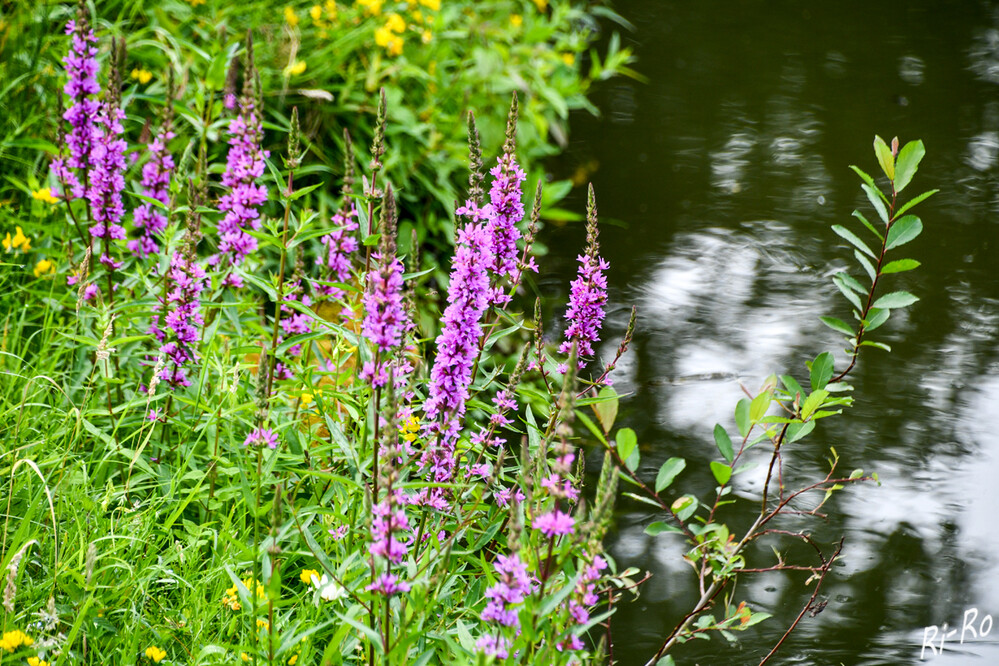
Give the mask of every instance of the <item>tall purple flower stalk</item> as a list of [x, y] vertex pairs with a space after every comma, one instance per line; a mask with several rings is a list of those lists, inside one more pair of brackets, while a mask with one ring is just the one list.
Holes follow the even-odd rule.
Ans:
[[[93, 155], [98, 138], [97, 119], [101, 104], [91, 96], [99, 94], [96, 36], [88, 26], [83, 17], [68, 23], [65, 30], [66, 34], [72, 35], [71, 46], [64, 62], [69, 79], [63, 89], [70, 102], [62, 117], [72, 127], [64, 139], [70, 154], [65, 158], [61, 156], [53, 161], [52, 168], [65, 190], [64, 197], [83, 198], [86, 194], [86, 184], [89, 180], [88, 172], [94, 166]], [[83, 171], [83, 183], [78, 175], [76, 170]]]
[[[328, 268], [325, 277], [328, 282], [345, 282], [350, 278], [352, 267], [352, 256], [357, 250], [359, 245], [355, 233], [359, 227], [356, 218], [356, 207], [351, 203], [345, 205], [332, 217], [331, 221], [336, 228], [331, 232], [321, 237], [321, 241], [325, 251], [317, 257], [316, 264]], [[320, 293], [328, 297], [336, 299], [341, 298], [344, 293], [342, 289], [331, 285], [321, 285], [316, 288]]]
[[591, 184], [589, 189], [587, 211], [587, 248], [584, 254], [578, 256], [579, 266], [577, 277], [571, 284], [569, 307], [566, 312], [567, 328], [565, 332], [565, 341], [560, 345], [559, 353], [569, 354], [573, 342], [577, 342], [578, 367], [583, 368], [586, 364], [585, 357], [591, 357], [595, 354], [593, 343], [600, 341], [599, 334], [605, 314], [604, 308], [607, 300], [607, 287], [606, 278], [603, 272], [609, 268], [609, 264], [598, 255], [599, 247], [598, 242], [597, 215], [594, 192]]
[[[524, 171], [516, 162], [515, 150], [516, 128], [518, 113], [517, 99], [514, 95], [509, 115], [503, 152], [494, 168], [490, 172], [494, 179], [490, 191], [490, 199], [492, 214], [487, 225], [491, 237], [494, 256], [491, 268], [496, 278], [508, 277], [512, 279], [518, 271], [518, 253], [517, 242], [522, 236], [517, 226], [524, 218], [525, 210], [522, 200], [522, 184], [526, 177]], [[491, 296], [491, 302], [501, 306], [510, 300], [510, 296], [497, 286]]]
[[376, 348], [375, 358], [364, 365], [362, 376], [375, 387], [384, 386], [388, 379], [385, 368], [395, 350], [400, 347], [407, 324], [407, 320], [403, 303], [403, 265], [395, 253], [395, 201], [390, 185], [387, 189], [382, 213], [380, 246], [378, 252], [373, 255], [374, 265], [367, 275], [364, 303], [365, 315], [362, 326], [362, 335]]
[[[219, 253], [212, 258], [212, 265], [218, 264], [225, 257], [237, 266], [257, 248], [257, 240], [247, 233], [247, 229], [257, 230], [261, 227], [259, 207], [267, 200], [268, 189], [255, 181], [263, 175], [265, 158], [270, 154], [261, 148], [263, 132], [261, 122], [256, 108], [255, 81], [256, 76], [252, 57], [252, 43], [248, 41], [248, 53], [243, 94], [239, 101], [238, 115], [229, 123], [229, 149], [226, 169], [222, 177], [222, 184], [229, 188], [229, 192], [220, 198], [219, 209], [227, 214], [218, 225], [219, 241]], [[242, 280], [230, 272], [226, 278], [226, 284], [235, 287], [242, 287]]]
[[[175, 136], [167, 123], [148, 147], [152, 158], [143, 166], [141, 183], [144, 195], [155, 199], [165, 205], [169, 203], [169, 185], [172, 172], [175, 166], [173, 157], [166, 144]], [[166, 228], [167, 218], [160, 209], [149, 203], [143, 203], [134, 210], [133, 216], [135, 227], [141, 230], [141, 236], [128, 242], [128, 249], [142, 258], [159, 252], [158, 237]]]
[[113, 45], [111, 75], [107, 94], [96, 122], [102, 127], [92, 148], [93, 163], [87, 195], [94, 224], [91, 230], [91, 238], [103, 240], [100, 261], [111, 273], [120, 269], [123, 264], [112, 257], [113, 240], [125, 240], [126, 232], [121, 223], [124, 213], [121, 192], [124, 188], [125, 152], [128, 143], [121, 137], [124, 131], [122, 123], [126, 116], [120, 107], [119, 76], [120, 65], [117, 61], [118, 46]]
[[[436, 340], [437, 350], [424, 410], [431, 426], [434, 441], [424, 452], [421, 463], [438, 483], [451, 480], [455, 463], [454, 448], [469, 394], [468, 390], [479, 351], [479, 343], [482, 333], [481, 321], [488, 306], [489, 282], [488, 267], [492, 262], [491, 239], [487, 228], [482, 222], [491, 216], [491, 205], [480, 207], [471, 200], [455, 212], [469, 220], [458, 232], [448, 291], [448, 305], [442, 317], [442, 330]], [[432, 504], [439, 507], [446, 506], [439, 494], [431, 493]]]
[[202, 267], [179, 252], [173, 256], [170, 269], [167, 275], [168, 289], [166, 299], [158, 309], [158, 314], [153, 317], [150, 332], [163, 344], [159, 350], [170, 359], [160, 374], [161, 380], [166, 381], [174, 388], [190, 386], [185, 367], [189, 362], [198, 359], [196, 351], [200, 326], [204, 325], [200, 308], [200, 295], [205, 286], [206, 274]]

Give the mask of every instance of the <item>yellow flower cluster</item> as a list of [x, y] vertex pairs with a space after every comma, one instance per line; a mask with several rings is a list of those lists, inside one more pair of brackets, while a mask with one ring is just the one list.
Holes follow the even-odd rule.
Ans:
[[27, 658], [28, 666], [50, 666], [50, 662], [43, 660], [36, 656], [32, 656]]
[[150, 82], [152, 78], [152, 74], [149, 70], [135, 68], [131, 71], [130, 75], [132, 79], [137, 79], [140, 83], [144, 85]]
[[[227, 589], [221, 601], [222, 605], [234, 611], [239, 611], [242, 607], [239, 599], [237, 586], [235, 585]], [[243, 585], [249, 590], [254, 590], [259, 600], [266, 600], [266, 591], [263, 585], [257, 582], [252, 578], [246, 578], [242, 580]]]
[[5, 632], [0, 640], [0, 648], [9, 652], [13, 652], [21, 646], [29, 646], [33, 644], [34, 640], [22, 632], [18, 630]]
[[318, 571], [309, 569], [305, 569], [300, 573], [300, 578], [302, 582], [308, 585], [318, 584], [320, 579]]
[[327, 0], [323, 5], [316, 4], [311, 7], [309, 14], [315, 26], [320, 29], [319, 35], [322, 39], [328, 37], [328, 30], [331, 26], [332, 22], [336, 22], [338, 15], [338, 9], [335, 0]]
[[54, 273], [55, 269], [54, 263], [47, 259], [43, 259], [38, 261], [34, 269], [34, 276], [37, 278], [41, 277], [43, 274]]
[[407, 442], [411, 443], [417, 439], [420, 428], [419, 420], [415, 416], [411, 416], [403, 425], [401, 429], [402, 438]]
[[290, 6], [286, 6], [283, 11], [285, 20], [288, 25], [293, 28], [298, 26], [299, 22], [299, 19], [294, 9]]
[[153, 646], [149, 646], [145, 651], [144, 655], [155, 663], [161, 662], [166, 656], [166, 651], [160, 648]]
[[355, 5], [364, 8], [366, 15], [376, 16], [381, 14], [382, 6], [384, 4], [384, 0], [355, 0]]
[[24, 234], [21, 226], [16, 226], [15, 234], [12, 239], [10, 232], [7, 232], [5, 237], [1, 242], [5, 250], [9, 252], [13, 249], [18, 249], [26, 253], [30, 248], [30, 243], [31, 239]]
[[385, 48], [388, 54], [394, 56], [402, 53], [404, 41], [401, 36], [406, 29], [406, 24], [402, 17], [396, 13], [392, 13], [388, 15], [385, 24], [376, 29], [375, 34], [375, 41], [378, 46]]
[[51, 188], [42, 188], [31, 193], [32, 198], [38, 200], [46, 202], [50, 204], [56, 204], [60, 200], [52, 194]]
[[285, 70], [286, 74], [290, 76], [300, 75], [306, 70], [307, 66], [306, 62], [301, 60], [297, 60], [288, 66]]

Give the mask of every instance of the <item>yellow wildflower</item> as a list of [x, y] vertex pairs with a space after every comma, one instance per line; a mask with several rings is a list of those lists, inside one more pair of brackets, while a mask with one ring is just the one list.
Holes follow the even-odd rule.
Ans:
[[50, 260], [42, 259], [36, 265], [34, 269], [34, 276], [37, 278], [42, 276], [43, 274], [56, 272], [53, 264]]
[[321, 20], [322, 16], [322, 7], [318, 4], [313, 6], [310, 10], [310, 16], [313, 20], [317, 22]]
[[389, 55], [399, 55], [403, 49], [403, 40], [394, 33], [386, 26], [382, 26], [375, 30], [375, 41], [378, 46], [385, 47]]
[[58, 203], [59, 199], [52, 194], [51, 188], [42, 188], [31, 193], [32, 198], [52, 204]]
[[187, 0], [188, 3], [193, 7], [204, 4], [206, 0]]
[[301, 581], [307, 585], [314, 584], [318, 583], [320, 578], [318, 571], [309, 569], [306, 569], [301, 572], [300, 577]]
[[328, 17], [330, 21], [336, 20], [338, 13], [337, 6], [335, 0], [327, 0], [324, 4]]
[[307, 66], [306, 62], [299, 60], [290, 65], [286, 69], [286, 73], [293, 76], [302, 74], [306, 70]]
[[384, 0], [355, 0], [355, 5], [359, 6], [364, 8], [367, 15], [375, 16], [380, 15]]
[[513, 26], [519, 28], [523, 23], [523, 17], [518, 14], [512, 14], [510, 17], [510, 21]]
[[406, 24], [403, 18], [398, 13], [392, 13], [387, 16], [385, 27], [393, 32], [401, 34], [406, 30]]
[[13, 652], [18, 648], [22, 646], [30, 646], [34, 641], [29, 636], [18, 630], [5, 632], [0, 640], [0, 648], [9, 652]]
[[411, 19], [417, 23], [423, 23], [424, 19], [422, 12], [419, 10], [415, 10], [410, 13]]
[[575, 62], [575, 55], [571, 53], [567, 52], [560, 55], [563, 62], [568, 66], [573, 66]]
[[403, 425], [401, 429], [403, 439], [408, 442], [412, 442], [417, 439], [420, 428], [419, 420], [414, 416], [410, 416], [408, 420]]
[[6, 251], [10, 251], [13, 249], [19, 249], [23, 252], [30, 250], [30, 238], [24, 235], [22, 228], [20, 226], [16, 226], [16, 231], [13, 239], [8, 231], [3, 241], [0, 241]]
[[548, 5], [548, 0], [533, 0], [539, 11], [543, 12], [547, 9]]
[[27, 662], [29, 666], [50, 666], [50, 662], [43, 660], [36, 656], [32, 656], [27, 658]]
[[297, 27], [299, 23], [299, 19], [294, 9], [290, 6], [286, 6], [283, 11], [284, 18], [286, 23], [292, 28]]
[[246, 653], [242, 652], [240, 656], [242, 661], [245, 663], [251, 661], [251, 657]]
[[259, 629], [263, 629], [268, 632], [269, 628], [269, 621], [262, 619], [256, 619], [256, 627]]
[[424, 29], [421, 33], [421, 39], [422, 43], [427, 44], [432, 41], [432, 32], [428, 29]]
[[440, 0], [419, 0], [419, 4], [433, 11], [440, 11]]
[[145, 656], [154, 662], [157, 663], [161, 662], [165, 657], [167, 653], [163, 650], [159, 648], [154, 646], [149, 646], [145, 651]]
[[131, 78], [139, 80], [140, 84], [144, 85], [150, 82], [152, 78], [152, 73], [149, 71], [144, 69], [134, 68], [130, 74]]
[[297, 662], [299, 654], [293, 654], [286, 663], [290, 666], [294, 666]]

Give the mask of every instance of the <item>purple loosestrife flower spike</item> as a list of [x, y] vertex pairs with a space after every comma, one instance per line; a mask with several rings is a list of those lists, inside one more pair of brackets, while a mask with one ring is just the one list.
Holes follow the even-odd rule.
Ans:
[[122, 122], [126, 116], [120, 107], [117, 46], [112, 46], [113, 61], [108, 93], [102, 105], [97, 121], [102, 128], [93, 147], [93, 163], [87, 195], [94, 224], [91, 230], [91, 235], [104, 241], [100, 262], [111, 272], [119, 270], [123, 264], [111, 256], [112, 241], [126, 239], [125, 229], [120, 225], [124, 212], [121, 194], [125, 183], [124, 178], [126, 141], [119, 136], [123, 133]]
[[[499, 580], [484, 593], [488, 601], [481, 615], [482, 621], [494, 623], [502, 627], [514, 627], [518, 622], [516, 605], [521, 604], [532, 591], [532, 584], [525, 565], [516, 552], [509, 556], [499, 555], [493, 565]], [[503, 659], [507, 658], [510, 641], [498, 633], [484, 635], [477, 641], [477, 648], [486, 654]]]
[[[479, 343], [482, 333], [481, 321], [488, 307], [489, 280], [488, 267], [492, 262], [491, 238], [483, 223], [492, 213], [489, 204], [481, 208], [470, 200], [455, 213], [468, 218], [467, 223], [459, 229], [448, 289], [448, 304], [442, 318], [442, 330], [436, 341], [437, 350], [424, 410], [435, 436], [422, 456], [421, 464], [439, 483], [452, 479], [454, 464], [454, 448], [469, 394], [468, 390], [479, 351]], [[432, 505], [444, 507], [441, 496], [432, 492]]]
[[[169, 203], [169, 184], [175, 162], [166, 144], [176, 135], [170, 130], [169, 125], [165, 125], [148, 147], [152, 158], [143, 166], [141, 183], [144, 195], [155, 199], [165, 205]], [[167, 227], [167, 218], [161, 210], [149, 203], [143, 203], [134, 210], [133, 217], [135, 225], [141, 232], [141, 236], [127, 243], [129, 250], [142, 258], [159, 252], [158, 237]]]
[[163, 344], [159, 350], [170, 359], [159, 376], [173, 388], [191, 386], [184, 366], [197, 359], [196, 349], [203, 320], [200, 310], [200, 295], [205, 285], [206, 277], [204, 269], [178, 252], [173, 257], [167, 277], [168, 289], [166, 301], [160, 305], [158, 314], [153, 317], [150, 332]]
[[[68, 158], [59, 157], [53, 161], [52, 168], [57, 178], [63, 185], [65, 198], [82, 198], [86, 195], [85, 184], [89, 182], [89, 172], [94, 166], [94, 150], [100, 133], [97, 127], [97, 120], [100, 110], [100, 103], [92, 97], [101, 91], [97, 81], [98, 65], [96, 57], [98, 51], [94, 32], [88, 26], [85, 16], [82, 11], [77, 19], [68, 22], [65, 32], [72, 36], [70, 49], [64, 61], [68, 78], [63, 90], [69, 98], [69, 105], [62, 118], [71, 125], [70, 133], [65, 136], [65, 142], [69, 150]], [[82, 171], [83, 176], [82, 183], [76, 171]]]
[[560, 353], [568, 353], [574, 341], [578, 344], [578, 367], [583, 368], [586, 363], [584, 357], [591, 357], [595, 354], [593, 343], [600, 341], [599, 334], [605, 314], [604, 308], [607, 300], [607, 287], [606, 278], [603, 272], [609, 268], [609, 264], [598, 255], [599, 246], [597, 242], [597, 211], [592, 183], [589, 188], [587, 210], [587, 251], [578, 257], [579, 265], [577, 277], [571, 284], [569, 307], [566, 312], [567, 328], [565, 333], [566, 339], [559, 348]]
[[272, 450], [277, 448], [278, 444], [278, 436], [272, 429], [266, 428], [256, 428], [248, 434], [244, 442], [244, 446], [266, 446]]
[[[219, 200], [219, 209], [227, 213], [218, 226], [219, 240], [219, 254], [212, 258], [211, 263], [216, 266], [225, 256], [235, 265], [241, 264], [247, 256], [256, 250], [258, 241], [247, 233], [248, 228], [257, 229], [261, 226], [259, 208], [267, 199], [267, 188], [255, 182], [264, 172], [264, 161], [270, 152], [261, 149], [263, 132], [258, 112], [255, 88], [256, 74], [252, 58], [252, 41], [247, 40], [247, 63], [244, 73], [244, 90], [239, 102], [238, 114], [229, 124], [230, 147], [227, 158], [227, 167], [222, 177], [222, 184], [230, 190]], [[230, 273], [225, 282], [231, 286], [242, 287], [242, 280]]]
[[[515, 139], [518, 108], [516, 95], [514, 95], [509, 115], [503, 155], [499, 158], [498, 163], [490, 172], [494, 179], [490, 191], [490, 199], [493, 215], [489, 221], [488, 227], [492, 240], [494, 259], [491, 269], [497, 277], [508, 277], [512, 279], [516, 274], [518, 266], [518, 253], [517, 242], [522, 236], [516, 225], [523, 220], [525, 209], [522, 199], [522, 184], [526, 177], [524, 170], [516, 163], [515, 148]], [[501, 305], [509, 301], [509, 296], [497, 288], [492, 296], [492, 302]]]
[[361, 375], [375, 386], [383, 386], [387, 379], [383, 366], [392, 352], [400, 346], [406, 326], [406, 316], [403, 300], [403, 264], [395, 255], [396, 209], [392, 188], [388, 185], [381, 215], [381, 234], [379, 251], [374, 255], [374, 266], [367, 276], [367, 287], [364, 299], [365, 316], [362, 329], [363, 336], [371, 342], [378, 351], [377, 355], [378, 367], [373, 360], [365, 364]]

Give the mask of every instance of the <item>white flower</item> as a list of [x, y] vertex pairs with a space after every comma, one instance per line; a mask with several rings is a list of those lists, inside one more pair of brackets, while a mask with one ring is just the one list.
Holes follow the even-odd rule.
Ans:
[[324, 573], [321, 578], [317, 581], [314, 575], [312, 578], [312, 583], [317, 588], [319, 597], [325, 601], [334, 601], [347, 595], [347, 591], [337, 583], [329, 578], [327, 574]]

